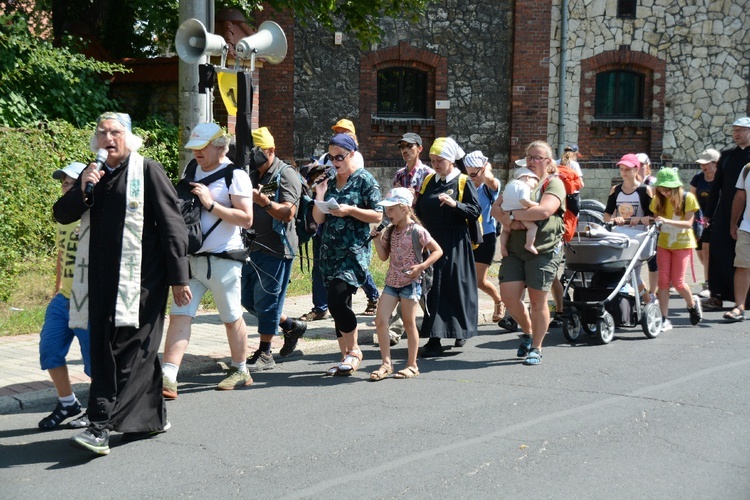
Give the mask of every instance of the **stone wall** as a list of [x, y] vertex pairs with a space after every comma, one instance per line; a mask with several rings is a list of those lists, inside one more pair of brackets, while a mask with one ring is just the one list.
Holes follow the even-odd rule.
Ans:
[[[418, 50], [431, 52], [447, 60], [447, 79], [442, 90], [450, 102], [449, 110], [435, 111], [434, 128], [439, 131], [441, 126], [468, 151], [480, 149], [492, 160], [507, 164], [509, 153], [510, 96], [511, 75], [510, 62], [513, 30], [512, 1], [484, 2], [480, 0], [447, 0], [429, 6], [424, 17], [413, 23], [403, 19], [383, 19], [381, 23], [385, 33], [379, 45], [360, 53], [358, 42], [344, 35], [343, 45], [334, 46], [333, 35], [324, 31], [311, 22], [306, 28], [298, 24], [295, 29], [295, 157], [299, 159], [323, 153], [331, 133], [330, 126], [343, 116], [352, 119], [361, 137], [372, 136], [372, 141], [379, 141], [372, 155], [366, 158], [369, 167], [377, 168], [378, 162], [401, 158], [391, 141], [402, 129], [380, 130], [367, 109], [362, 113], [360, 73], [374, 69], [360, 66], [360, 55], [406, 44]], [[432, 137], [427, 137], [423, 156], [426, 160]]]
[[[721, 149], [727, 145], [732, 121], [750, 111], [748, 91], [750, 68], [750, 15], [746, 0], [645, 0], [638, 3], [636, 19], [617, 19], [616, 2], [612, 0], [570, 0], [567, 49], [565, 143], [578, 142], [584, 128], [591, 127], [593, 118], [585, 109], [586, 100], [592, 100], [591, 88], [582, 85], [586, 77], [582, 70], [583, 62], [609, 51], [630, 51], [641, 52], [665, 63], [664, 75], [661, 83], [654, 84], [650, 121], [664, 130], [660, 144], [652, 144], [653, 149], [664, 151], [652, 157], [681, 162], [692, 161], [704, 149], [711, 147]], [[551, 140], [557, 143], [559, 89], [561, 0], [554, 0], [550, 52], [550, 118], [548, 132]], [[626, 152], [617, 148], [618, 136], [610, 137], [613, 159]]]

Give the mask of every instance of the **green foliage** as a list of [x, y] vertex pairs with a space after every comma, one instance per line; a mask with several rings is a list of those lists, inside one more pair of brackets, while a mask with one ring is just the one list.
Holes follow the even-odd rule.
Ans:
[[88, 58], [65, 47], [53, 47], [49, 42], [32, 36], [20, 15], [0, 16], [0, 126], [18, 127], [31, 126], [40, 121], [59, 119], [81, 126], [95, 119], [98, 110], [117, 108], [116, 103], [107, 97], [109, 85], [100, 75], [125, 70], [121, 65], [100, 62]]
[[[94, 126], [93, 122], [81, 129], [63, 121], [52, 121], [39, 127], [31, 129], [0, 129], [0, 196], [0, 302], [7, 301], [18, 285], [18, 277], [23, 271], [24, 263], [42, 258], [52, 258], [55, 254], [55, 224], [51, 212], [51, 207], [61, 194], [59, 181], [52, 180], [51, 173], [75, 161], [88, 162], [94, 157], [90, 150], [90, 139]], [[144, 146], [140, 152], [161, 162], [174, 182], [178, 174], [178, 128], [158, 118], [149, 118], [146, 122], [134, 125], [134, 133], [144, 138]]]

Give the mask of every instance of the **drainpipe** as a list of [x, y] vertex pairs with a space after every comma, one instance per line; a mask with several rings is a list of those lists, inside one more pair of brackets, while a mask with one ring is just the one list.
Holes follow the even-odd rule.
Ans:
[[565, 126], [564, 122], [565, 112], [566, 69], [568, 30], [568, 0], [561, 0], [561, 28], [560, 51], [559, 80], [559, 103], [558, 108], [559, 112], [558, 119], [558, 157], [561, 158], [564, 150], [564, 132]]

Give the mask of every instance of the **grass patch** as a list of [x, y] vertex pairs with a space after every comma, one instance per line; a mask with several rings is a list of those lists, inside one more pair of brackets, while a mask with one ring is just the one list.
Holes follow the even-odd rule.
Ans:
[[[39, 333], [43, 324], [46, 308], [54, 293], [55, 268], [53, 259], [45, 258], [26, 263], [19, 279], [19, 285], [11, 294], [8, 302], [0, 302], [0, 336], [4, 336]], [[312, 287], [312, 279], [305, 260], [303, 270], [300, 265], [300, 259], [295, 259], [286, 296], [291, 297], [310, 294]], [[383, 288], [388, 267], [388, 262], [381, 262], [373, 249], [373, 258], [370, 267], [370, 271], [379, 290]], [[201, 302], [201, 308], [207, 310], [214, 310], [216, 306], [212, 294], [207, 292]]]

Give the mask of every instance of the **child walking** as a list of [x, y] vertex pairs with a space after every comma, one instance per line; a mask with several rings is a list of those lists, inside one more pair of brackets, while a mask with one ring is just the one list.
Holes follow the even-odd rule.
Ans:
[[655, 194], [650, 206], [655, 222], [662, 224], [657, 246], [658, 282], [658, 296], [662, 319], [661, 332], [673, 329], [668, 317], [669, 290], [671, 284], [685, 300], [692, 325], [696, 325], [702, 321], [702, 308], [697, 296], [692, 294], [684, 279], [687, 266], [693, 250], [697, 245], [692, 228], [693, 218], [699, 207], [696, 197], [691, 193], [685, 193], [678, 172], [674, 169], [667, 167], [659, 170], [655, 186]]
[[[417, 355], [419, 344], [419, 335], [416, 323], [416, 314], [422, 290], [422, 272], [442, 256], [442, 250], [425, 228], [418, 224], [412, 210], [413, 195], [408, 188], [393, 188], [379, 204], [385, 207], [385, 214], [392, 224], [383, 233], [381, 237], [374, 238], [376, 251], [381, 261], [391, 260], [386, 276], [386, 284], [378, 303], [375, 321], [382, 362], [380, 368], [370, 374], [370, 380], [379, 381], [393, 373], [393, 364], [390, 353], [389, 321], [394, 310], [400, 301], [404, 328], [407, 334], [408, 356], [406, 368], [397, 372], [394, 378], [413, 378], [420, 374], [417, 365]], [[432, 253], [422, 263], [416, 252], [420, 254], [426, 249]], [[418, 234], [419, 248], [415, 248], [413, 232]], [[377, 228], [370, 235], [377, 236]]]

